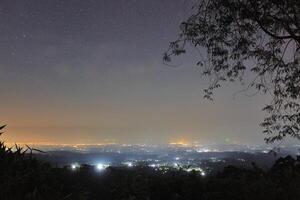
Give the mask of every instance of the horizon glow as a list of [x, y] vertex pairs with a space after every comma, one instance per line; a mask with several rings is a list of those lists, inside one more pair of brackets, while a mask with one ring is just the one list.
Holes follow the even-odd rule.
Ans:
[[138, 0], [115, 1], [107, 0], [100, 1], [86, 0], [63, 1], [59, 0], [43, 1], [3, 0], [0, 9], [0, 85], [1, 107], [0, 124], [8, 124], [2, 137], [7, 143], [68, 145], [85, 144], [168, 144], [193, 145], [194, 140], [203, 143], [250, 143], [259, 144], [264, 143], [259, 124], [265, 115], [261, 110], [267, 99], [261, 96], [249, 97], [234, 94], [242, 88], [229, 84], [217, 92], [214, 103], [203, 99], [203, 90], [207, 84], [207, 80], [203, 79], [196, 65], [199, 53], [191, 48], [188, 54], [175, 60], [178, 67], [170, 67], [163, 64], [162, 55], [170, 42], [177, 38], [179, 24], [190, 14], [192, 3], [184, 0]]

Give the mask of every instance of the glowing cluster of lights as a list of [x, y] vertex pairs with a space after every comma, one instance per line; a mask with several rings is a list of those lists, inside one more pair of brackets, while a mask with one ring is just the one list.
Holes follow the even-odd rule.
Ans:
[[175, 162], [174, 164], [173, 162], [173, 166], [176, 168], [180, 167], [180, 165], [179, 164]]
[[207, 148], [199, 148], [201, 149], [197, 149], [196, 152], [201, 153], [205, 152], [204, 153], [215, 151]]
[[133, 167], [135, 165], [131, 162], [124, 162], [123, 164], [127, 166], [128, 167]]
[[71, 163], [71, 169], [73, 170], [75, 170], [81, 167], [80, 166], [78, 163], [73, 163], [72, 165]]
[[98, 171], [102, 171], [106, 169], [106, 168], [110, 166], [107, 164], [99, 163], [96, 165], [96, 168]]
[[[206, 173], [202, 168], [198, 167], [193, 167], [185, 168], [183, 167], [182, 169], [186, 171], [186, 172], [190, 172], [194, 171], [200, 173], [201, 176], [206, 176]], [[109, 164], [102, 163], [98, 163], [95, 165], [95, 169], [98, 171], [102, 171], [106, 169], [106, 168], [110, 166]], [[163, 171], [167, 169], [160, 166], [162, 165], [158, 164], [152, 163], [148, 165], [148, 166], [152, 168], [155, 168], [155, 170], [161, 170]], [[75, 171], [76, 170], [80, 168], [80, 164], [76, 163], [74, 163], [70, 165], [71, 170]], [[132, 167], [135, 165], [131, 162], [124, 162], [123, 164], [127, 166], [128, 167]], [[181, 169], [180, 164], [175, 162], [174, 164], [173, 162], [173, 168], [177, 168], [178, 170], [180, 167]]]
[[185, 171], [190, 172], [195, 171], [196, 172], [200, 172], [201, 177], [202, 176], [206, 176], [206, 173], [202, 168], [198, 167], [190, 167], [192, 168], [185, 169]]
[[160, 165], [158, 164], [150, 164], [147, 166], [154, 168], [160, 167]]

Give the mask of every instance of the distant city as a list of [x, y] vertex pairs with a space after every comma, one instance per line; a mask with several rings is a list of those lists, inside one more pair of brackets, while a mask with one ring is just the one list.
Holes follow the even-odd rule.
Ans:
[[46, 152], [44, 153], [35, 153], [37, 157], [43, 160], [49, 161], [54, 165], [61, 167], [67, 167], [71, 170], [76, 170], [84, 165], [93, 165], [96, 171], [102, 171], [109, 167], [125, 167], [130, 168], [143, 166], [163, 171], [170, 170], [183, 170], [189, 172], [196, 172], [201, 174], [202, 176], [222, 170], [224, 166], [231, 165], [246, 167], [251, 167], [254, 163], [259, 166], [265, 168], [269, 167], [278, 157], [288, 155], [300, 156], [300, 145], [287, 146], [279, 146], [275, 148], [265, 145], [251, 145], [229, 144], [213, 144], [205, 145], [195, 144], [191, 145], [179, 143], [172, 143], [167, 145], [125, 144], [98, 144], [90, 145], [86, 144], [70, 145], [38, 145], [33, 147]]

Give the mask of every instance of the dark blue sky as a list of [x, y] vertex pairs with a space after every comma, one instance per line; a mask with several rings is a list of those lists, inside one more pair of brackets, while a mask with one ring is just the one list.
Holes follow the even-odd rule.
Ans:
[[162, 54], [167, 48], [168, 42], [176, 39], [179, 24], [191, 11], [191, 1], [180, 0], [0, 0], [0, 83], [1, 109], [0, 122], [9, 124], [7, 141], [26, 142], [86, 143], [97, 143], [107, 141], [161, 143], [180, 140], [193, 141], [200, 141], [263, 142], [258, 125], [263, 116], [260, 110], [264, 103], [263, 99], [256, 97], [249, 98], [242, 95], [233, 98], [235, 92], [241, 88], [228, 84], [224, 90], [218, 92], [214, 104], [202, 99], [203, 95], [202, 90], [207, 84], [195, 65], [197, 53], [193, 51], [176, 61], [179, 66], [175, 68], [164, 65], [162, 61]]

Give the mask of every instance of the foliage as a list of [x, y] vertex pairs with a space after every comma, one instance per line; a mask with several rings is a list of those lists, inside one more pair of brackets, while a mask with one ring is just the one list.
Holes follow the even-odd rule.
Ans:
[[284, 139], [287, 136], [300, 139], [300, 67], [299, 63], [300, 59], [300, 0], [199, 0], [194, 9], [194, 13], [185, 21], [180, 26], [181, 31], [178, 40], [170, 43], [169, 49], [164, 55], [164, 61], [171, 61], [172, 56], [176, 56], [186, 52], [186, 44], [190, 44], [197, 48], [205, 49], [207, 59], [201, 59], [197, 64], [202, 70], [203, 74], [210, 78], [210, 86], [205, 91], [205, 98], [213, 99], [213, 90], [220, 87], [225, 81], [244, 81], [250, 75], [244, 75], [252, 72], [253, 76], [247, 88], [254, 89], [255, 93], [270, 94], [272, 101], [263, 109], [269, 114], [261, 124], [266, 135], [266, 142], [272, 142]]
[[[84, 193], [78, 185], [73, 183], [71, 184], [64, 178], [70, 176], [70, 172], [66, 169], [54, 168], [49, 163], [45, 163], [34, 158], [31, 149], [24, 149], [16, 145], [14, 151], [12, 147], [8, 148], [1, 140], [0, 143], [0, 200], [20, 200], [24, 199], [29, 200], [37, 200], [41, 199], [45, 200], [64, 199], [84, 199]], [[6, 126], [1, 126], [0, 130], [4, 128]]]

